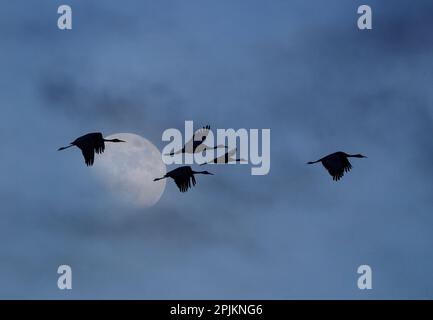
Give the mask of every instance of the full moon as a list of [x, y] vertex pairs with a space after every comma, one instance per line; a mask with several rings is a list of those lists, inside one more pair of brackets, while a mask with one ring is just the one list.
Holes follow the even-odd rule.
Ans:
[[105, 142], [105, 151], [102, 155], [98, 155], [94, 166], [97, 177], [106, 185], [113, 195], [133, 206], [140, 207], [150, 207], [154, 205], [158, 202], [164, 191], [166, 183], [164, 179], [156, 183], [152, 179], [163, 176], [166, 172], [166, 167], [162, 160], [161, 152], [148, 140], [138, 135], [129, 133], [118, 133], [106, 137], [106, 139], [112, 139], [117, 138], [126, 141], [126, 143], [117, 143]]

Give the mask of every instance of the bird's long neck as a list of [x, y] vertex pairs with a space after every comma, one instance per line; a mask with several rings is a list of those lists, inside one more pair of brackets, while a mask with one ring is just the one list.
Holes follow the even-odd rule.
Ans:
[[223, 148], [227, 148], [227, 146], [221, 145], [219, 145], [211, 147], [204, 144], [201, 144], [200, 147], [202, 146], [204, 149], [215, 150], [213, 149]]
[[364, 157], [360, 154], [348, 154], [345, 156], [349, 158], [350, 157], [360, 158], [362, 158]]
[[205, 171], [192, 171], [193, 174], [207, 174], [207, 172]]
[[157, 181], [167, 178], [167, 177], [165, 174], [164, 176], [159, 178], [156, 178], [152, 181]]
[[64, 147], [59, 148], [58, 151], [61, 151], [69, 148], [74, 146], [72, 143], [71, 145]]
[[224, 145], [218, 145], [214, 147], [213, 148], [213, 149], [224, 148], [226, 148], [227, 150], [228, 147]]

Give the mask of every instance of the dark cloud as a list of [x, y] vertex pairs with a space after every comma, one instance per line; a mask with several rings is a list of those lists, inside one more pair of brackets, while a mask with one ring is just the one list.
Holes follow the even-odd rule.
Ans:
[[103, 122], [130, 130], [136, 128], [152, 125], [156, 119], [167, 123], [172, 122], [184, 102], [168, 85], [160, 83], [149, 83], [145, 81], [136, 82], [125, 80], [128, 84], [123, 83], [121, 86], [110, 83], [106, 85], [99, 86], [92, 84], [92, 80], [83, 80], [62, 74], [54, 74], [46, 77], [40, 81], [39, 91], [43, 107], [50, 112], [61, 114], [76, 121], [85, 122]]

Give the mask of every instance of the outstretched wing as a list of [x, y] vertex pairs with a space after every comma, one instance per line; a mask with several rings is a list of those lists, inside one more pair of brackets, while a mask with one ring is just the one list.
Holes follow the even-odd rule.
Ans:
[[236, 150], [238, 149], [235, 148], [227, 152], [228, 157], [231, 157], [236, 154]]
[[196, 148], [204, 142], [210, 130], [210, 126], [208, 125], [201, 128], [196, 131], [191, 139], [185, 144], [184, 149], [187, 152], [195, 152]]
[[96, 136], [93, 142], [94, 150], [97, 154], [100, 154], [104, 152], [105, 150], [105, 144], [104, 139], [101, 133], [98, 133], [98, 134], [97, 138]]
[[191, 182], [194, 187], [196, 183], [196, 181], [194, 175], [190, 166], [185, 166], [184, 167], [180, 167], [168, 173], [169, 176], [172, 177], [180, 191], [182, 192], [186, 192], [190, 187], [191, 189]]
[[344, 173], [348, 172], [351, 170], [352, 166], [346, 157], [342, 156], [335, 156], [325, 159], [323, 159], [322, 162], [323, 166], [326, 168], [329, 173], [333, 178], [334, 181], [337, 181], [341, 179], [344, 175]]
[[193, 140], [202, 141], [204, 141], [206, 138], [210, 130], [210, 126], [208, 125], [202, 128], [198, 129], [194, 134], [193, 136]]
[[84, 147], [80, 148], [81, 150], [87, 166], [92, 166], [94, 163], [94, 149], [91, 145], [90, 147]]
[[219, 164], [224, 164], [230, 162], [230, 161], [234, 161], [236, 160], [232, 158], [236, 153], [236, 148], [235, 148], [227, 152], [223, 155], [216, 158], [211, 162]]
[[235, 148], [226, 153], [228, 159], [227, 160], [229, 161], [233, 161], [233, 158], [232, 157], [236, 155], [236, 151], [237, 149]]
[[196, 183], [196, 181], [193, 175], [190, 177], [176, 177], [174, 180], [177, 186], [181, 192], [186, 192], [190, 187], [191, 189], [191, 180], [193, 187]]

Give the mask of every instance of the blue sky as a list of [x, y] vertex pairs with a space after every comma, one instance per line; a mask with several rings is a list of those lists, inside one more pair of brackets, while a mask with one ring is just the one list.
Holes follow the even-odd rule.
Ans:
[[[328, 298], [359, 299], [384, 298], [433, 298], [432, 212], [433, 104], [432, 22], [433, 4], [428, 1], [367, 1], [373, 10], [373, 31], [359, 31], [356, 27], [357, 7], [366, 1], [240, 1], [69, 1], [4, 2], [0, 14], [0, 107], [0, 134], [2, 138], [0, 193], [2, 223], [0, 227], [0, 298], [125, 298], [140, 299], [241, 298], [268, 299]], [[271, 170], [268, 176], [251, 176], [249, 166], [215, 167], [213, 179], [198, 178], [198, 186], [186, 194], [180, 194], [173, 183], [169, 183], [160, 202], [153, 209], [134, 209], [109, 196], [82, 162], [78, 151], [60, 157], [55, 149], [85, 132], [100, 131], [105, 133], [130, 132], [146, 137], [162, 150], [161, 132], [170, 127], [182, 129], [186, 120], [193, 120], [197, 126], [209, 124], [214, 128], [271, 128]], [[337, 150], [368, 155], [368, 160], [353, 159], [354, 170], [335, 184], [322, 167], [309, 167], [305, 163]], [[73, 9], [73, 30], [65, 32], [57, 30], [57, 6], [67, 2]], [[68, 263], [73, 269], [73, 289], [67, 292], [57, 290], [57, 266]], [[373, 268], [373, 291], [358, 291], [356, 269], [363, 263]]]

